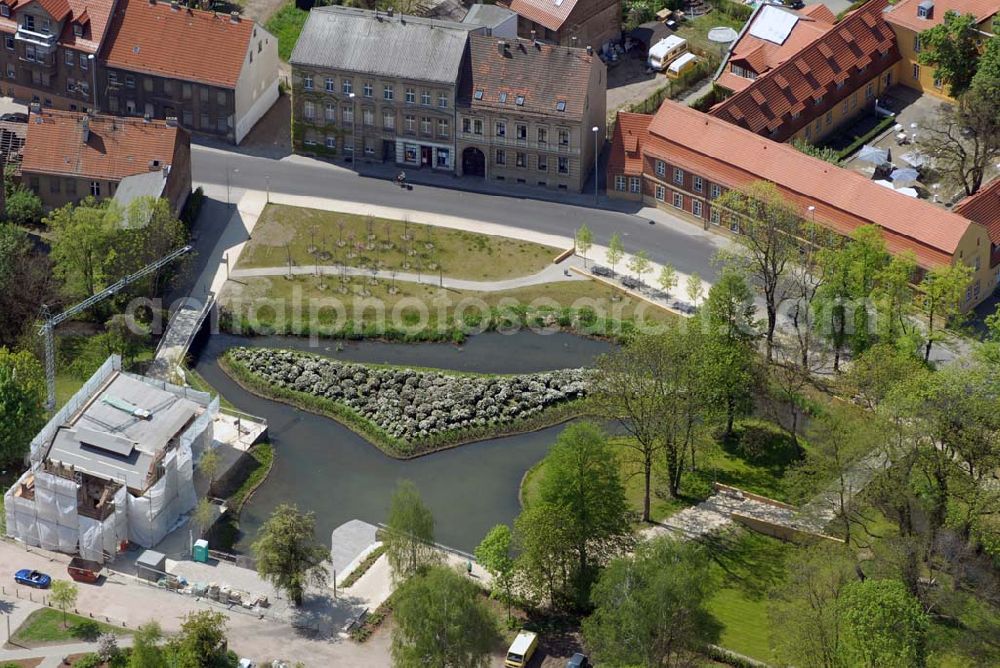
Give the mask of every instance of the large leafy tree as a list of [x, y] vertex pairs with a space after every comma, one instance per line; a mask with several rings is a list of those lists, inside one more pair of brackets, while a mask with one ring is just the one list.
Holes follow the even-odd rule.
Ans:
[[133, 644], [129, 656], [128, 668], [168, 668], [167, 660], [161, 645], [163, 634], [160, 626], [155, 620], [138, 627], [133, 636]]
[[31, 190], [22, 186], [18, 186], [10, 189], [5, 202], [5, 211], [6, 219], [14, 225], [23, 226], [36, 224], [42, 219], [43, 206], [39, 197]]
[[571, 425], [562, 431], [545, 460], [544, 475], [540, 483], [539, 496], [542, 503], [558, 509], [563, 519], [564, 530], [575, 564], [573, 569], [577, 604], [585, 605], [590, 583], [596, 575], [596, 568], [621, 551], [626, 545], [631, 533], [627, 514], [628, 510], [617, 457], [606, 436], [595, 424], [580, 422]]
[[393, 595], [393, 614], [394, 624], [391, 649], [394, 665], [400, 668], [422, 668], [426, 666], [439, 666], [443, 668], [484, 668], [490, 664], [490, 653], [500, 640], [495, 618], [481, 597], [475, 584], [452, 569], [442, 566], [433, 566], [403, 582]]
[[922, 128], [921, 148], [933, 161], [945, 184], [963, 189], [965, 195], [972, 195], [980, 189], [990, 168], [1000, 157], [1000, 113], [997, 108], [996, 101], [1000, 86], [1000, 81], [993, 81], [991, 85], [985, 81], [961, 96], [956, 106], [942, 106], [933, 121]]
[[513, 534], [509, 526], [500, 523], [491, 529], [476, 548], [474, 554], [478, 562], [492, 577], [492, 593], [506, 605], [507, 609], [508, 623], [511, 618], [511, 608], [513, 600], [513, 587], [515, 562], [512, 554], [513, 540]]
[[397, 486], [392, 498], [387, 524], [383, 536], [387, 557], [396, 577], [405, 578], [435, 562], [438, 554], [434, 547], [434, 518], [429, 508], [423, 503], [418, 489], [412, 481], [402, 479]]
[[10, 224], [0, 223], [0, 315], [0, 345], [14, 345], [34, 321], [43, 303], [52, 304], [56, 301], [50, 266], [48, 258], [34, 250], [31, 240], [25, 232]]
[[844, 635], [844, 648], [849, 664], [869, 668], [910, 668], [924, 665], [926, 637], [929, 621], [918, 601], [900, 581], [888, 579], [870, 579], [860, 582], [853, 582], [844, 587], [838, 602], [840, 622]]
[[44, 370], [38, 360], [28, 351], [13, 352], [4, 347], [0, 347], [0, 465], [15, 465], [26, 456], [31, 439], [45, 423], [45, 410], [46, 388]]
[[773, 634], [779, 658], [791, 665], [825, 668], [843, 668], [842, 645], [838, 602], [845, 587], [857, 578], [855, 574], [855, 561], [849, 549], [826, 541], [820, 541], [807, 548], [797, 551], [787, 565], [787, 579], [773, 593], [768, 613], [773, 628], [781, 629], [781, 633]]
[[65, 294], [71, 298], [84, 298], [95, 294], [108, 277], [108, 269], [115, 260], [114, 242], [115, 236], [119, 231], [120, 216], [115, 208], [87, 199], [79, 205], [70, 204], [51, 212], [45, 221], [52, 235], [51, 255], [56, 275], [62, 280]]
[[943, 337], [943, 328], [961, 316], [962, 312], [963, 297], [970, 284], [974, 269], [961, 262], [956, 264], [934, 267], [927, 272], [920, 284], [916, 302], [927, 323], [924, 357], [925, 362], [929, 360], [933, 343]]
[[315, 536], [315, 513], [301, 513], [295, 505], [281, 504], [275, 510], [262, 527], [252, 549], [257, 565], [258, 573], [277, 588], [285, 592], [296, 605], [301, 605], [308, 585], [322, 586], [328, 581], [328, 574], [325, 563], [329, 560], [329, 549], [318, 543]]
[[567, 603], [567, 593], [572, 587], [571, 575], [575, 567], [572, 538], [562, 518], [562, 512], [559, 507], [536, 500], [526, 507], [514, 521], [514, 544], [518, 555], [516, 561], [517, 588], [534, 601], [559, 607]]
[[972, 14], [960, 14], [954, 10], [945, 11], [943, 19], [939, 24], [920, 33], [919, 37], [921, 48], [918, 59], [921, 64], [935, 66], [934, 77], [948, 84], [951, 97], [958, 97], [968, 89], [976, 72], [979, 55], [977, 18]]
[[203, 610], [190, 613], [183, 618], [180, 632], [169, 641], [167, 651], [171, 668], [235, 668], [239, 658], [227, 648], [226, 632], [228, 621], [226, 615], [221, 612]]
[[972, 88], [985, 93], [995, 100], [1000, 92], [1000, 35], [995, 35], [987, 40], [981, 54], [976, 72], [972, 81]]
[[594, 613], [583, 621], [583, 634], [596, 659], [609, 665], [671, 666], [686, 665], [708, 644], [718, 640], [722, 627], [706, 608], [716, 584], [711, 572], [709, 559], [695, 543], [681, 542], [669, 537], [663, 537], [640, 545], [634, 556], [613, 561], [602, 574], [593, 591]]
[[773, 360], [774, 337], [779, 308], [786, 295], [785, 280], [790, 267], [797, 257], [802, 224], [801, 215], [783, 196], [773, 183], [757, 180], [745, 188], [728, 190], [714, 202], [739, 225], [739, 234], [735, 237], [741, 249], [736, 259], [742, 262], [755, 286], [763, 296], [767, 317], [765, 333], [767, 363]]

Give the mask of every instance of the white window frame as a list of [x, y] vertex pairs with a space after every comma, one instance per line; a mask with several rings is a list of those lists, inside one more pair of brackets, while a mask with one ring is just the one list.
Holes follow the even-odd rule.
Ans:
[[703, 204], [700, 200], [692, 198], [692, 214], [699, 218], [703, 218]]
[[679, 185], [683, 185], [684, 181], [684, 170], [675, 166], [673, 169], [673, 182]]
[[665, 187], [661, 184], [656, 184], [654, 190], [654, 198], [659, 201], [664, 202], [665, 200]]
[[660, 160], [655, 160], [654, 165], [655, 174], [659, 177], [665, 177], [666, 171], [666, 163]]
[[626, 177], [620, 174], [615, 176], [615, 190], [619, 192], [625, 192], [626, 188]]
[[684, 196], [681, 192], [674, 191], [672, 194], [672, 206], [678, 209], [684, 210]]
[[704, 185], [702, 177], [695, 175], [693, 178], [693, 187], [694, 191], [699, 193], [703, 192]]
[[641, 177], [632, 176], [629, 180], [629, 189], [631, 193], [636, 194], [641, 193]]

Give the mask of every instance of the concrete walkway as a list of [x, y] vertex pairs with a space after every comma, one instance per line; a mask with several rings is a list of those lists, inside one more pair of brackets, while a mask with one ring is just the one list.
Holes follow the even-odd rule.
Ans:
[[[420, 274], [379, 270], [373, 275], [379, 279], [430, 285], [464, 291], [495, 292], [542, 284], [566, 281], [587, 280], [584, 276], [568, 271], [567, 266], [583, 266], [582, 258], [572, 257], [562, 263], [548, 265], [541, 271], [534, 274], [504, 280], [490, 281], [478, 281], [453, 278], [425, 272]], [[320, 274], [326, 276], [338, 276], [342, 275], [372, 277], [372, 272], [363, 268], [321, 265], [311, 266], [291, 266], [292, 276], [303, 276]], [[288, 276], [289, 267], [266, 267], [262, 268], [237, 269], [230, 272], [230, 279], [257, 277]]]
[[658, 525], [643, 530], [643, 536], [649, 539], [668, 533], [675, 534], [686, 540], [697, 539], [733, 524], [732, 514], [735, 513], [768, 522], [800, 529], [808, 529], [799, 519], [794, 509], [780, 507], [747, 497], [740, 497], [723, 492], [717, 492], [697, 505], [677, 512]]

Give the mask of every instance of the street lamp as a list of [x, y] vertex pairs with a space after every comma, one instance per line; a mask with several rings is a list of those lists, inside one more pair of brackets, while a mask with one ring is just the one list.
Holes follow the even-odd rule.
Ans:
[[270, 201], [270, 177], [269, 175], [265, 175], [266, 189], [266, 201], [269, 205]]
[[598, 204], [599, 200], [598, 173], [598, 161], [599, 157], [598, 144], [598, 135], [600, 128], [597, 126], [593, 126], [592, 131], [594, 134], [594, 176], [595, 180], [594, 184], [595, 206]]
[[226, 173], [227, 193], [227, 205], [231, 204], [231, 174], [238, 174], [239, 170], [238, 168], [230, 170], [227, 163]]

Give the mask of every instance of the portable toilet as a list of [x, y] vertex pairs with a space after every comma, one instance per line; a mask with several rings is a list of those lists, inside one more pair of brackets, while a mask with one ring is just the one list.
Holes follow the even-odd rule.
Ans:
[[667, 69], [666, 74], [668, 78], [677, 79], [687, 72], [694, 68], [698, 60], [697, 56], [692, 53], [685, 53], [672, 62]]
[[647, 61], [648, 67], [656, 71], [663, 71], [669, 63], [687, 50], [687, 43], [685, 39], [675, 35], [671, 35], [659, 41], [649, 49]]
[[193, 548], [193, 560], [202, 563], [207, 563], [208, 559], [208, 541], [204, 539], [200, 539], [195, 542]]

